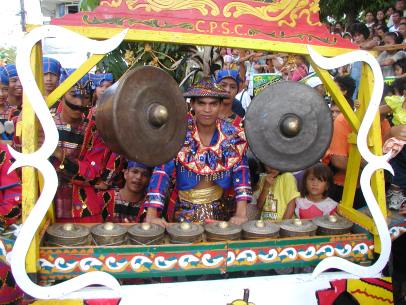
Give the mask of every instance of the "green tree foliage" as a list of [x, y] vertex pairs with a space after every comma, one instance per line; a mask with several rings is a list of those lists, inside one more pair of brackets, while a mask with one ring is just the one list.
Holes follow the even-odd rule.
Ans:
[[363, 12], [370, 11], [375, 12], [380, 9], [385, 9], [391, 5], [393, 5], [392, 1], [382, 0], [373, 0], [375, 1], [367, 0], [320, 0], [320, 18], [322, 21], [326, 21], [328, 16], [332, 17], [338, 21], [344, 21], [348, 25], [353, 23], [361, 16]]
[[115, 79], [119, 79], [124, 72], [130, 67], [134, 67], [146, 65], [153, 65], [162, 68], [174, 77], [177, 81], [181, 81], [185, 73], [185, 65], [181, 64], [186, 61], [187, 56], [190, 51], [190, 47], [182, 45], [174, 45], [159, 43], [129, 42], [125, 41], [117, 48], [106, 56], [98, 65], [98, 69], [103, 72], [107, 71], [112, 73]]
[[0, 61], [3, 63], [7, 63], [7, 64], [11, 63], [15, 63], [16, 55], [16, 48], [12, 47], [8, 48], [0, 47]]
[[92, 11], [99, 5], [100, 1], [101, 0], [80, 0], [79, 5], [80, 11]]
[[[168, 72], [179, 82], [182, 80], [185, 74], [186, 66], [182, 63], [186, 62], [189, 53], [193, 52], [194, 47], [181, 45], [172, 45], [164, 43], [158, 43], [130, 42], [124, 41], [118, 48], [106, 55], [106, 57], [98, 64], [97, 69], [102, 72], [111, 72], [115, 79], [119, 79], [129, 67], [134, 67], [142, 65], [154, 65], [164, 69]], [[93, 11], [99, 4], [101, 0], [81, 0], [79, 4], [81, 11]]]

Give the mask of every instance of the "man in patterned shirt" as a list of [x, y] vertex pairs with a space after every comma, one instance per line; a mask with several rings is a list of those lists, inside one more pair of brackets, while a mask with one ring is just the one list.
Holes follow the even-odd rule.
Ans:
[[[6, 145], [0, 144], [0, 187], [1, 185], [0, 194], [0, 227], [7, 227], [19, 221], [20, 221], [21, 211], [21, 189], [20, 178], [17, 170], [8, 174], [8, 170], [12, 164], [13, 160]], [[21, 289], [16, 284], [12, 275], [10, 267], [4, 256], [0, 254], [0, 304], [20, 304], [23, 296]]]
[[[59, 139], [58, 146], [50, 159], [57, 171], [59, 180], [59, 184], [55, 199], [56, 218], [61, 222], [74, 220], [76, 222], [101, 222], [104, 203], [97, 195], [94, 185], [102, 177], [105, 167], [104, 161], [110, 157], [110, 151], [104, 144], [94, 124], [89, 124], [86, 115], [89, 109], [87, 105], [93, 94], [93, 86], [87, 74], [67, 92], [61, 99], [61, 112], [53, 113], [53, 117], [59, 133]], [[73, 72], [71, 69], [62, 79], [61, 82]]]
[[90, 74], [90, 77], [95, 87], [95, 93], [93, 97], [93, 101], [92, 105], [94, 106], [100, 97], [108, 88], [112, 86], [114, 82], [112, 73], [100, 73], [96, 74]]
[[12, 120], [15, 126], [19, 115], [22, 109], [23, 89], [17, 73], [16, 66], [13, 64], [8, 64], [3, 67], [8, 78], [8, 95], [7, 102], [9, 105], [7, 117], [7, 120]]
[[8, 226], [18, 221], [21, 215], [21, 195], [22, 191], [20, 178], [18, 174], [18, 170], [13, 171], [8, 175], [8, 171], [14, 161], [6, 145], [0, 144], [0, 214], [0, 227], [4, 226]]
[[106, 193], [108, 193], [109, 202], [106, 205], [106, 210], [103, 215], [107, 215], [107, 221], [118, 222], [124, 222], [128, 223], [133, 222], [141, 222], [145, 218], [144, 203], [146, 194], [146, 190], [150, 180], [152, 169], [141, 163], [132, 161], [128, 161], [127, 167], [124, 171], [125, 186], [120, 189], [114, 189], [103, 192], [99, 192], [99, 196], [106, 198]]
[[222, 100], [228, 97], [227, 93], [220, 87], [207, 80], [203, 80], [183, 95], [191, 99], [191, 103], [195, 116], [188, 116], [188, 129], [184, 144], [175, 159], [154, 169], [148, 189], [146, 204], [147, 212], [146, 221], [164, 226], [168, 225], [166, 221], [158, 217], [158, 210], [163, 210], [165, 197], [172, 177], [176, 180], [175, 191], [167, 208], [168, 212], [168, 219], [172, 222], [172, 213], [174, 209], [174, 220], [178, 222], [184, 221], [193, 222], [203, 222], [209, 220], [229, 220], [228, 210], [222, 200], [223, 190], [231, 187], [235, 189], [236, 211], [230, 221], [238, 225], [247, 221], [247, 204], [251, 199], [251, 191], [248, 165], [246, 155], [247, 144], [244, 133], [241, 129], [219, 118]]
[[55, 90], [59, 83], [62, 68], [61, 65], [58, 60], [48, 57], [44, 57], [42, 58], [43, 68], [43, 76], [44, 82], [45, 96], [47, 96], [54, 90]]
[[8, 116], [10, 107], [8, 103], [8, 95], [9, 77], [7, 71], [4, 67], [0, 67], [0, 121], [2, 124], [6, 121], [8, 120]]
[[10, 64], [0, 67], [0, 123], [2, 124], [1, 129], [6, 129], [2, 127], [7, 125], [12, 128], [6, 132], [1, 132], [0, 142], [8, 144], [12, 144], [13, 137], [16, 124], [17, 120], [22, 108], [22, 87], [18, 77], [15, 65]]
[[239, 71], [235, 70], [220, 70], [218, 72], [216, 82], [229, 94], [229, 98], [223, 100], [222, 105], [220, 112], [220, 117], [229, 122], [233, 125], [237, 127], [241, 127], [243, 118], [245, 114], [245, 112], [241, 105], [241, 102], [235, 98], [239, 91], [239, 87], [241, 82], [241, 79], [239, 75]]
[[22, 104], [23, 93], [23, 89], [17, 73], [16, 65], [14, 64], [8, 64], [4, 66], [4, 68], [7, 72], [9, 80], [8, 101], [8, 103], [12, 106], [14, 106], [21, 110]]

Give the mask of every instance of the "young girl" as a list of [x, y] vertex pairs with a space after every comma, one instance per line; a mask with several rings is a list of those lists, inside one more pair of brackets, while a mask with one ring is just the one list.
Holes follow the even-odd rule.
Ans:
[[[401, 59], [406, 57], [404, 50], [388, 50], [382, 52], [377, 58], [382, 70], [383, 77], [389, 76], [393, 76], [394, 74], [393, 64], [397, 61]], [[403, 42], [403, 36], [398, 32], [386, 32], [384, 38], [385, 46], [390, 45], [399, 44]]]
[[306, 60], [304, 56], [300, 55], [295, 55], [295, 61], [296, 67], [291, 73], [288, 77], [289, 80], [298, 81], [308, 75], [308, 68], [306, 64]]
[[2, 67], [0, 67], [0, 122], [3, 124], [6, 120], [7, 122], [9, 114], [10, 110], [10, 107], [7, 102], [8, 94], [9, 78], [6, 70]]
[[259, 196], [257, 200], [257, 207], [261, 214], [261, 220], [274, 220], [291, 219], [294, 213], [295, 199], [300, 196], [300, 194], [297, 189], [296, 180], [292, 174], [288, 172], [282, 173], [268, 166], [265, 166], [266, 175], [261, 175], [259, 182]]
[[394, 74], [397, 78], [404, 77], [406, 76], [406, 58], [404, 58], [397, 61], [393, 64]]
[[376, 26], [381, 25], [382, 25], [386, 26], [385, 13], [385, 11], [381, 9], [376, 12], [376, 23], [375, 21]]
[[296, 216], [302, 219], [312, 219], [316, 217], [333, 214], [336, 211], [338, 203], [327, 196], [328, 189], [332, 182], [332, 173], [328, 166], [319, 163], [305, 170], [302, 182], [301, 191], [301, 197], [296, 199], [296, 205], [295, 212]]
[[405, 101], [406, 91], [406, 78], [397, 78], [392, 84], [394, 95], [390, 96], [390, 95], [385, 96], [384, 100], [386, 104], [380, 106], [380, 113], [383, 114], [393, 113], [393, 117], [392, 122], [395, 125], [402, 125], [406, 124], [406, 105]]

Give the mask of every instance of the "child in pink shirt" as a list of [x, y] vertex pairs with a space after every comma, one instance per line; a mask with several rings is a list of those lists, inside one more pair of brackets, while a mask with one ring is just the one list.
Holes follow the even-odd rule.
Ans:
[[308, 70], [304, 56], [300, 55], [296, 55], [295, 57], [295, 61], [296, 67], [291, 73], [292, 73], [289, 78], [290, 80], [294, 81], [298, 81], [308, 75]]
[[328, 189], [332, 182], [332, 173], [328, 166], [319, 163], [306, 170], [303, 176], [301, 188], [301, 197], [296, 198], [296, 205], [295, 212], [296, 216], [302, 219], [312, 219], [316, 217], [333, 214], [336, 211], [338, 203], [327, 196]]

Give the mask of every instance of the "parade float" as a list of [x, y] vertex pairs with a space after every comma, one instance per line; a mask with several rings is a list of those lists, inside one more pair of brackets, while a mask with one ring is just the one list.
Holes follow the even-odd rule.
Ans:
[[[40, 304], [66, 304], [133, 304], [137, 302], [191, 304], [270, 304], [337, 304], [340, 298], [351, 295], [353, 304], [393, 304], [391, 279], [382, 277], [382, 271], [389, 259], [391, 242], [406, 230], [404, 218], [388, 213], [386, 206], [383, 169], [390, 169], [386, 156], [382, 156], [382, 146], [378, 108], [384, 83], [379, 66], [371, 54], [357, 50], [356, 46], [337, 35], [332, 35], [319, 20], [318, 0], [282, 0], [271, 2], [248, 0], [233, 1], [219, 0], [142, 0], [138, 1], [102, 0], [95, 11], [78, 13], [52, 20], [49, 26], [38, 27], [32, 26], [18, 49], [17, 67], [25, 92], [21, 133], [23, 141], [23, 154], [12, 153], [16, 160], [13, 168], [23, 167], [23, 223], [16, 240], [9, 235], [0, 236], [0, 258], [9, 262], [16, 282], [26, 294], [38, 300], [32, 302]], [[58, 180], [54, 169], [48, 161], [57, 144], [58, 134], [48, 109], [75, 83], [124, 40], [131, 41], [220, 46], [304, 55], [354, 130], [348, 139], [351, 144], [343, 196], [338, 212], [343, 218], [326, 220], [332, 224], [349, 221], [355, 225], [348, 232], [328, 231], [323, 234], [287, 234], [258, 236], [267, 225], [260, 222], [251, 223], [256, 233], [254, 239], [247, 228], [244, 234], [222, 239], [210, 237], [208, 231], [185, 243], [171, 243], [171, 235], [157, 234], [159, 242], [145, 242], [131, 236], [120, 245], [99, 245], [89, 239], [83, 243], [53, 243], [45, 231], [54, 223], [52, 203]], [[62, 37], [92, 54], [80, 67], [46, 98], [42, 98], [41, 40], [47, 37]], [[327, 71], [355, 61], [364, 61], [359, 94], [360, 108], [354, 112]], [[353, 209], [353, 202], [359, 174], [361, 186], [368, 203], [369, 215]], [[284, 270], [292, 268], [299, 273], [284, 275], [270, 275], [259, 271]], [[316, 132], [307, 141], [315, 141], [324, 128], [316, 120], [311, 122]], [[38, 148], [38, 122], [45, 132], [45, 143]], [[292, 220], [290, 232], [304, 231], [303, 224]], [[76, 230], [75, 224], [65, 225], [62, 236], [68, 237], [67, 231]], [[249, 108], [247, 115], [247, 134], [250, 141], [250, 112]], [[304, 158], [310, 152], [304, 148], [297, 156]], [[198, 276], [198, 281], [180, 281], [190, 276]], [[154, 229], [145, 225], [137, 229], [142, 232]], [[368, 163], [361, 172], [361, 157]], [[300, 273], [311, 266], [312, 273]], [[147, 284], [141, 279], [148, 279], [154, 284]], [[286, 144], [285, 151], [291, 150], [290, 144]], [[300, 132], [292, 136], [300, 140]]]

